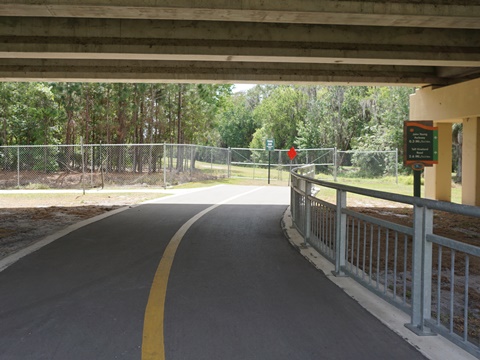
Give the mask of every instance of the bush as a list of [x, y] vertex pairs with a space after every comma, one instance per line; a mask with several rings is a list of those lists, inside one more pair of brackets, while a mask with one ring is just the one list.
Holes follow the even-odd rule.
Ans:
[[394, 157], [395, 155], [391, 153], [381, 152], [355, 152], [352, 156], [352, 165], [358, 168], [358, 174], [357, 176], [361, 177], [372, 178], [381, 177], [389, 174], [391, 175], [395, 174], [395, 166], [396, 166]]

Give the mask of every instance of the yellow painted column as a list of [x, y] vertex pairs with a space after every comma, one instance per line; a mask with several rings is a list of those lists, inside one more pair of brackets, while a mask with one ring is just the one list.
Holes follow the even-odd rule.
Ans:
[[476, 117], [468, 118], [463, 120], [463, 137], [462, 160], [462, 204], [480, 206], [480, 126], [479, 124], [480, 118]]
[[452, 158], [452, 123], [437, 123], [434, 125], [438, 127], [438, 163], [432, 167], [426, 167], [424, 174], [425, 196], [427, 198], [445, 201], [451, 201], [451, 180]]
[[425, 198], [432, 199], [436, 199], [436, 170], [435, 165], [432, 167], [425, 167], [424, 172], [424, 194]]

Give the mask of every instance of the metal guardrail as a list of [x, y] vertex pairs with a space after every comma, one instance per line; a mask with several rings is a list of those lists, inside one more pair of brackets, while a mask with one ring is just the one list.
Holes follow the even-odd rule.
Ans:
[[[469, 244], [434, 234], [433, 219], [434, 212], [444, 212], [471, 217], [473, 221], [480, 221], [480, 207], [461, 205], [354, 187], [313, 179], [311, 167], [294, 169], [291, 173], [291, 211], [294, 224], [306, 241], [335, 265], [335, 275], [340, 276], [350, 276], [364, 286], [410, 315], [411, 321], [406, 326], [416, 333], [423, 335], [439, 333], [480, 359], [480, 245], [480, 240], [476, 233], [476, 244]], [[347, 207], [347, 194], [355, 194], [409, 205], [412, 210], [411, 225], [402, 225], [359, 212]], [[331, 203], [313, 196], [314, 189], [328, 188], [336, 190], [336, 201]]]

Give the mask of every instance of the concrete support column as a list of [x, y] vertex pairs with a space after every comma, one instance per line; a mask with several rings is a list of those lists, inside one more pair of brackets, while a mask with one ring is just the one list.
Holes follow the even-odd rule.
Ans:
[[451, 152], [451, 140], [450, 129], [446, 128], [447, 124], [457, 122], [463, 118], [462, 180], [462, 203], [464, 204], [480, 206], [480, 127], [478, 123], [480, 118], [480, 78], [462, 83], [438, 88], [430, 87], [417, 90], [415, 94], [410, 97], [410, 121], [430, 120], [439, 126], [439, 140], [442, 144], [439, 144], [439, 163], [436, 167], [425, 170], [425, 192], [428, 197], [441, 200], [447, 200], [451, 198], [446, 195], [447, 182], [450, 187], [451, 177], [451, 154], [446, 152]]
[[462, 160], [462, 204], [480, 206], [480, 132], [479, 117], [465, 118], [463, 124], [463, 137]]
[[451, 182], [452, 160], [452, 123], [438, 123], [434, 125], [438, 127], [438, 159], [439, 159], [438, 163], [432, 167], [426, 167], [424, 175], [425, 185], [425, 197], [427, 198], [445, 201], [451, 201]]

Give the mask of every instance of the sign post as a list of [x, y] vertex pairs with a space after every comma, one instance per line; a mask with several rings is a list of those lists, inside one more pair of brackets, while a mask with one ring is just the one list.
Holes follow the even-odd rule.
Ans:
[[[288, 152], [287, 153], [290, 159], [290, 169], [289, 173], [292, 169], [292, 163], [294, 159], [297, 155], [296, 149], [292, 146]], [[289, 175], [289, 187], [290, 185], [290, 173]]]
[[274, 139], [266, 139], [265, 146], [266, 151], [268, 151], [268, 184], [270, 184], [270, 176], [271, 158], [271, 151], [274, 151], [275, 149], [275, 143]]
[[421, 197], [421, 173], [424, 169], [425, 166], [432, 166], [438, 163], [438, 128], [433, 126], [433, 121], [404, 121], [404, 166], [411, 166], [414, 172], [414, 197]]

